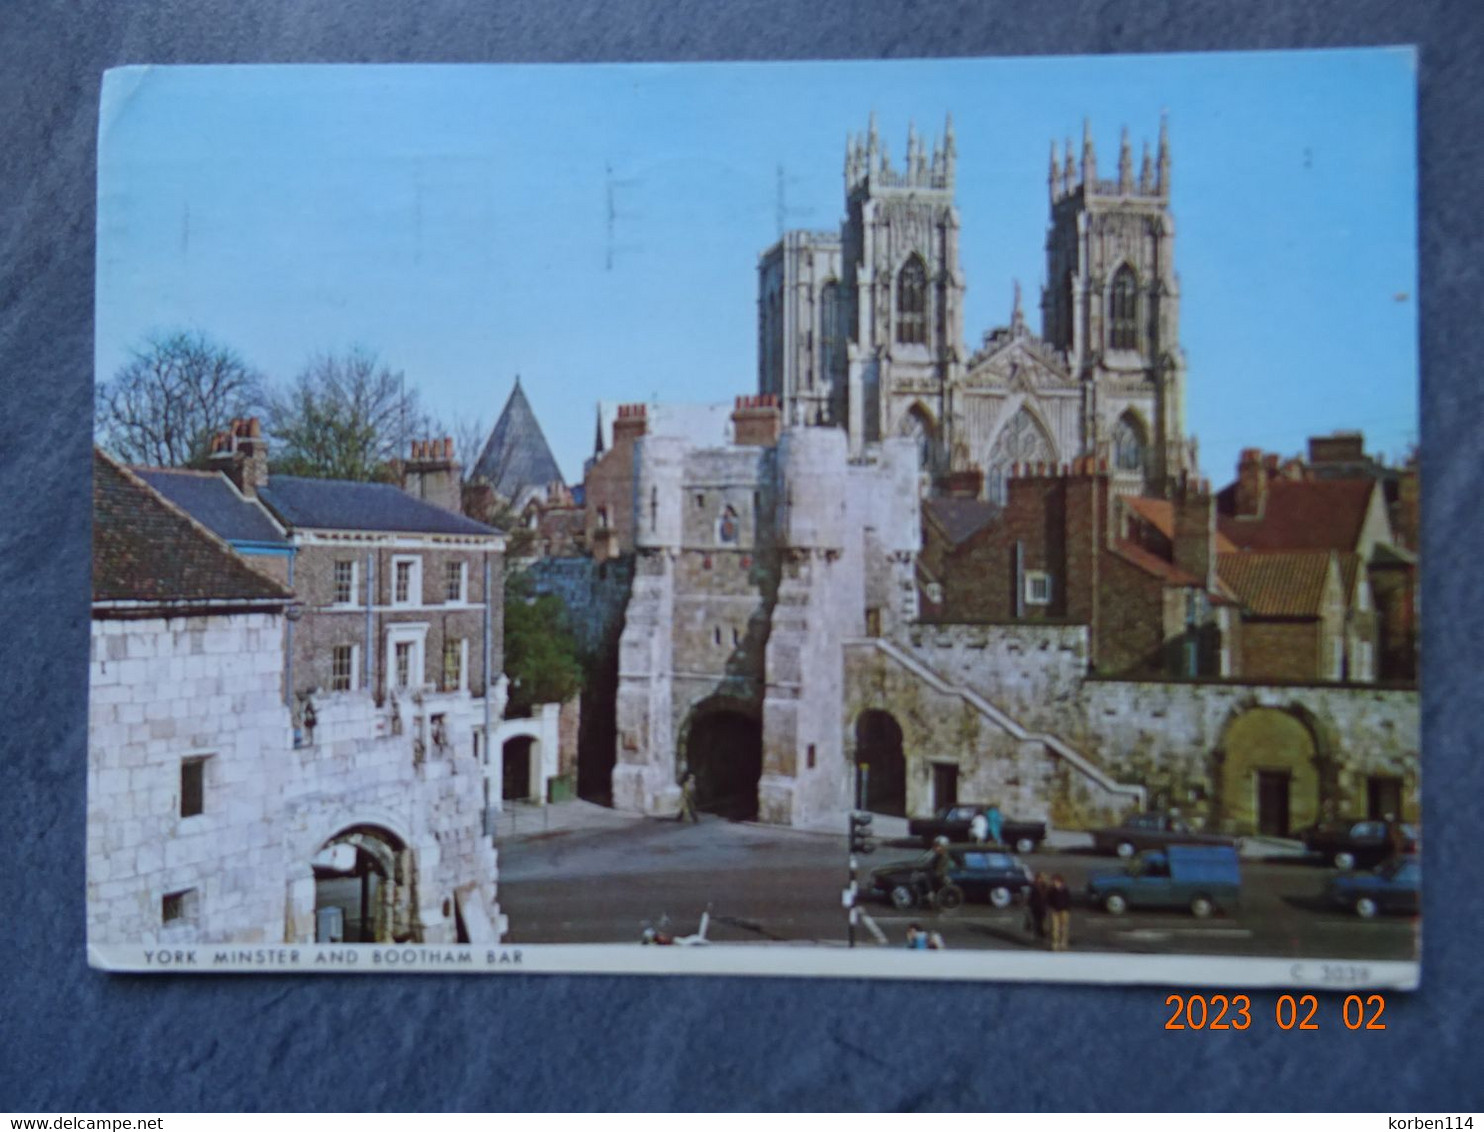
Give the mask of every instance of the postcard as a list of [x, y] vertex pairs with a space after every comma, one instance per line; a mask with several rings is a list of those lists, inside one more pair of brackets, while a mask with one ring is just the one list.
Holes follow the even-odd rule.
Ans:
[[86, 897], [90, 962], [119, 971], [645, 972], [1412, 989], [1420, 979], [1421, 806], [1415, 56], [1407, 49], [1202, 55], [692, 65], [127, 67], [105, 76], [99, 138], [94, 514]]

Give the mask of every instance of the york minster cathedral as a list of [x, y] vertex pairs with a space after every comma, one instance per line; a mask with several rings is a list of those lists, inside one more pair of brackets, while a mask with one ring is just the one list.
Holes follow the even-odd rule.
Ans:
[[1048, 174], [1050, 218], [1039, 336], [1027, 327], [1017, 284], [1010, 325], [985, 333], [977, 350], [966, 349], [962, 319], [966, 281], [959, 253], [960, 216], [955, 200], [956, 145], [951, 116], [930, 153], [913, 130], [900, 168], [893, 162], [872, 117], [867, 134], [849, 139], [845, 162], [846, 212], [839, 231], [791, 231], [761, 257], [759, 269], [759, 391], [779, 397], [784, 424], [844, 427], [853, 455], [885, 437], [904, 436], [917, 440], [926, 490], [932, 493], [950, 481], [980, 483], [983, 497], [998, 502], [1013, 464], [1059, 465], [1084, 456], [1106, 461], [1120, 493], [1163, 495], [1182, 472], [1195, 473], [1195, 451], [1184, 430], [1184, 361], [1178, 335], [1179, 286], [1174, 264], [1174, 222], [1170, 210], [1171, 160], [1166, 125], [1162, 122], [1155, 156], [1146, 144], [1137, 169], [1125, 129], [1114, 178], [1100, 178], [1091, 131], [1085, 126], [1079, 163], [1069, 139], [1060, 155], [1053, 143]]

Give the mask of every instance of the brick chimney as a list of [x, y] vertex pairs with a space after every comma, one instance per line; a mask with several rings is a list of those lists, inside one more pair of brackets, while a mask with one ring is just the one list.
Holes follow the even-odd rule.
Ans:
[[617, 409], [617, 415], [612, 426], [612, 446], [617, 447], [625, 443], [631, 443], [647, 434], [647, 409], [644, 403], [620, 404]]
[[245, 498], [255, 499], [260, 488], [266, 486], [268, 479], [267, 443], [262, 436], [259, 418], [232, 419], [227, 431], [218, 433], [213, 438], [209, 467], [226, 474]]
[[[1260, 449], [1248, 448], [1241, 451], [1238, 464], [1235, 506], [1235, 514], [1239, 517], [1260, 517], [1264, 514], [1269, 478], [1268, 468]], [[1276, 466], [1276, 456], [1272, 460]]]
[[1216, 528], [1214, 499], [1207, 481], [1183, 476], [1176, 483], [1172, 496], [1172, 559], [1175, 567], [1198, 578], [1207, 590], [1214, 590], [1216, 583]]
[[1358, 431], [1337, 431], [1328, 436], [1308, 438], [1309, 463], [1314, 465], [1327, 464], [1363, 464], [1365, 460], [1363, 433]]
[[946, 497], [964, 499], [978, 499], [982, 497], [984, 486], [984, 472], [975, 466], [963, 470], [949, 473], [943, 482]]
[[737, 397], [732, 417], [733, 426], [733, 444], [740, 445], [771, 447], [777, 444], [781, 435], [782, 419], [778, 396], [774, 394], [757, 394]]
[[452, 438], [444, 437], [411, 442], [411, 458], [403, 465], [403, 488], [408, 494], [455, 513], [462, 513], [462, 499], [460, 467], [455, 458]]

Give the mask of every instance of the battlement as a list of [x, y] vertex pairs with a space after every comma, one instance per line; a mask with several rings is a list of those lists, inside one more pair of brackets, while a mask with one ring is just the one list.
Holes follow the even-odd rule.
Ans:
[[866, 136], [856, 135], [847, 141], [845, 176], [847, 194], [872, 191], [881, 188], [953, 191], [956, 168], [956, 144], [951, 113], [946, 117], [943, 139], [934, 139], [930, 158], [913, 124], [909, 126], [905, 164], [901, 169], [895, 167], [886, 146], [879, 137], [875, 115], [873, 111]]
[[1171, 167], [1167, 120], [1162, 114], [1159, 133], [1157, 155], [1152, 159], [1149, 144], [1145, 140], [1139, 171], [1135, 174], [1128, 127], [1122, 129], [1117, 178], [1100, 180], [1097, 174], [1097, 158], [1089, 121], [1085, 120], [1080, 171], [1070, 138], [1066, 139], [1063, 158], [1059, 160], [1055, 140], [1051, 144], [1048, 184], [1052, 205], [1080, 195], [1083, 200], [1092, 197], [1125, 198], [1144, 198], [1163, 203], [1169, 199]]

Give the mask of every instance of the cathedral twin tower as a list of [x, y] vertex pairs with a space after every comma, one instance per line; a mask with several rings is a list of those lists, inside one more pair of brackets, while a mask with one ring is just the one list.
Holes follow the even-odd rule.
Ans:
[[759, 388], [779, 398], [786, 424], [844, 427], [854, 456], [885, 436], [915, 437], [925, 479], [936, 489], [952, 475], [957, 485], [981, 483], [984, 498], [1001, 499], [1005, 477], [1016, 462], [1058, 465], [1089, 456], [1106, 462], [1120, 490], [1163, 495], [1176, 476], [1195, 471], [1194, 450], [1184, 435], [1184, 361], [1178, 338], [1179, 293], [1173, 258], [1174, 224], [1169, 210], [1170, 154], [1164, 122], [1153, 160], [1146, 143], [1137, 175], [1125, 129], [1115, 179], [1100, 179], [1091, 131], [1084, 130], [1080, 167], [1069, 140], [1060, 160], [1053, 143], [1049, 173], [1050, 221], [1040, 337], [1025, 326], [1018, 288], [1010, 325], [985, 334], [978, 351], [965, 350], [962, 320], [965, 280], [959, 256], [959, 215], [955, 200], [957, 149], [951, 116], [930, 154], [911, 130], [903, 166], [895, 167], [872, 118], [866, 136], [849, 139], [845, 164], [846, 214], [839, 231], [792, 231], [762, 255], [759, 267]]

